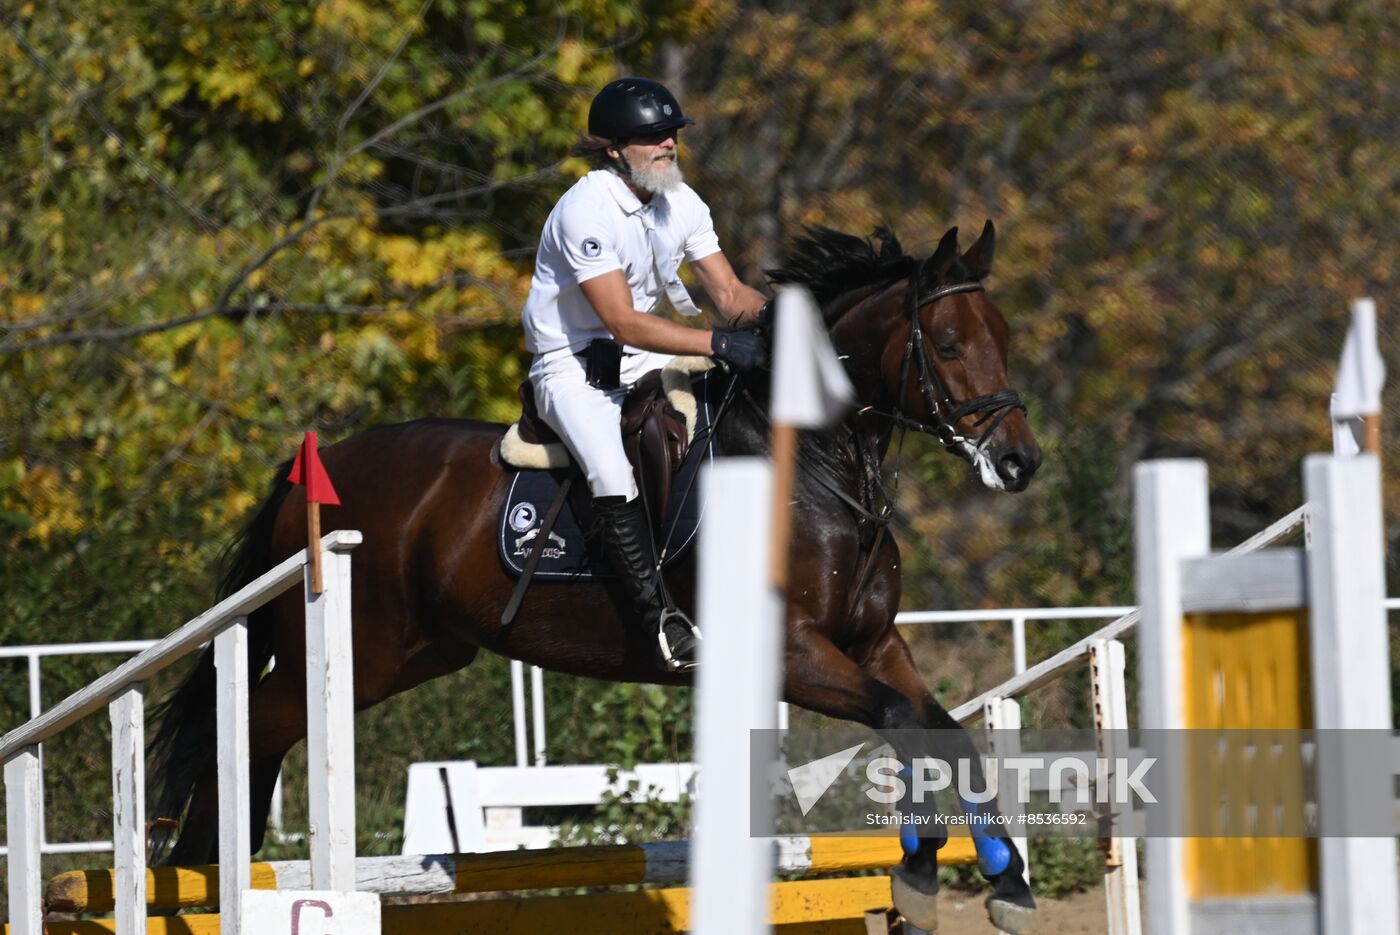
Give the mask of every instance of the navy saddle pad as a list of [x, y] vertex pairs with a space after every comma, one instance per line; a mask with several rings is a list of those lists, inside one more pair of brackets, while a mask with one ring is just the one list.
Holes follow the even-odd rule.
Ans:
[[[693, 382], [696, 404], [696, 423], [688, 451], [673, 480], [669, 509], [658, 536], [658, 550], [664, 550], [663, 568], [670, 565], [686, 553], [695, 540], [702, 508], [697, 477], [701, 466], [715, 457], [713, 433], [709, 430], [719, 398], [713, 398], [718, 380], [711, 379], [712, 370], [695, 376]], [[558, 495], [561, 483], [575, 467], [553, 470], [516, 470], [498, 524], [498, 551], [506, 571], [517, 578], [521, 575], [545, 516]], [[592, 515], [581, 521], [577, 508], [591, 504], [585, 480], [579, 476], [551, 531], [533, 578], [544, 580], [586, 580], [613, 575], [597, 536], [586, 539], [584, 534]]]

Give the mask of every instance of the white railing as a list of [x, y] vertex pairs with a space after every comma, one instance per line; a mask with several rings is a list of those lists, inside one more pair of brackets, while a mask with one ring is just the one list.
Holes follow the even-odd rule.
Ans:
[[112, 723], [114, 858], [116, 882], [116, 932], [121, 935], [146, 932], [144, 684], [151, 676], [213, 640], [216, 670], [217, 775], [218, 779], [221, 925], [226, 933], [240, 932], [240, 896], [250, 885], [250, 816], [249, 812], [247, 616], [303, 579], [307, 614], [308, 777], [311, 825], [311, 875], [316, 889], [350, 891], [354, 889], [354, 791], [349, 551], [362, 540], [358, 531], [337, 530], [321, 539], [326, 569], [324, 592], [312, 594], [304, 549], [80, 691], [0, 738], [6, 786], [10, 930], [13, 935], [42, 935], [40, 860], [42, 820], [39, 744], [107, 705]]
[[[1019, 699], [1081, 665], [1087, 664], [1094, 646], [1097, 642], [1117, 639], [1134, 628], [1140, 619], [1140, 611], [1134, 608], [1111, 623], [1067, 648], [952, 710], [951, 715], [962, 724], [972, 723], [981, 718], [986, 704], [994, 699]], [[1251, 552], [1291, 537], [1306, 527], [1307, 509], [1304, 505], [1228, 551], [1231, 555]]]
[[[129, 640], [70, 644], [50, 644], [13, 647], [0, 647], [0, 659], [25, 659], [27, 668], [29, 711], [30, 719], [39, 717], [43, 712], [41, 688], [41, 659], [50, 656], [62, 656], [138, 653], [155, 645], [158, 640]], [[112, 850], [112, 841], [48, 842], [43, 807], [43, 757], [41, 749], [39, 759], [40, 779], [38, 791], [40, 805], [38, 834], [41, 854], [93, 853]], [[0, 856], [6, 856], [9, 847], [0, 847]]]

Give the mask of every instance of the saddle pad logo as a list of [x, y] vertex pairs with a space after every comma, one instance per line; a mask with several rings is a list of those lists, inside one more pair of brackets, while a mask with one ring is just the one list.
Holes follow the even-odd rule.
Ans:
[[[547, 559], [560, 559], [565, 557], [567, 552], [567, 541], [557, 533], [551, 530], [541, 551], [541, 557]], [[519, 558], [527, 558], [539, 533], [539, 530], [533, 530], [514, 540], [513, 555]]]
[[601, 243], [595, 238], [589, 237], [582, 242], [582, 249], [585, 256], [592, 258], [599, 256], [602, 251]]
[[509, 523], [512, 529], [518, 533], [523, 533], [532, 528], [535, 524], [537, 516], [537, 511], [532, 503], [525, 502], [517, 505], [511, 512], [509, 518]]

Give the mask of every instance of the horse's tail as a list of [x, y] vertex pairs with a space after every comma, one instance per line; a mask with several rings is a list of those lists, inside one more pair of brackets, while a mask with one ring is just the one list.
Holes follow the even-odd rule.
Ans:
[[[194, 667], [172, 694], [154, 709], [153, 715], [160, 723], [151, 745], [153, 817], [178, 819], [184, 814], [196, 783], [216, 765], [215, 693], [216, 685], [213, 644], [208, 645], [200, 655]], [[220, 572], [218, 600], [228, 597], [272, 567], [271, 539], [276, 519], [292, 485], [287, 481], [291, 460], [278, 467], [269, 493], [252, 519], [221, 551], [218, 561]], [[248, 623], [248, 671], [253, 685], [273, 655], [274, 635], [266, 606], [251, 613]], [[163, 855], [171, 840], [170, 829], [158, 825], [151, 838], [153, 856]]]

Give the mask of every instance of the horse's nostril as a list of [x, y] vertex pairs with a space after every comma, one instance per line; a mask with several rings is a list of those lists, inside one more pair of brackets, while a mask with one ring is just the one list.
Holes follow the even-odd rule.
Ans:
[[1003, 479], [1014, 481], [1020, 479], [1026, 472], [1026, 462], [1019, 454], [1011, 453], [1003, 456], [998, 463], [998, 470]]

